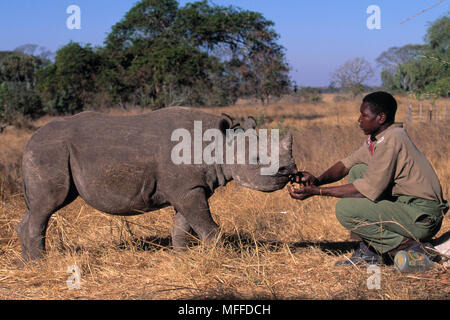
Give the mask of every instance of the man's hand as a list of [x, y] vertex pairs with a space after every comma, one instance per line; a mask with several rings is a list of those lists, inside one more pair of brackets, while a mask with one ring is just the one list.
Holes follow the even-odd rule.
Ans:
[[304, 172], [301, 172], [302, 176], [299, 182], [301, 184], [305, 186], [319, 186], [319, 180], [314, 176], [310, 173], [306, 171], [302, 171]]
[[315, 195], [336, 197], [339, 198], [364, 198], [364, 196], [357, 190], [353, 184], [323, 188], [319, 187], [331, 183], [338, 181], [348, 174], [349, 170], [344, 165], [341, 161], [339, 161], [317, 178], [305, 170], [300, 172], [290, 177], [292, 182], [300, 183], [300, 188], [294, 188], [288, 185], [288, 191], [292, 199], [304, 200]]
[[288, 191], [291, 197], [291, 198], [299, 200], [304, 200], [314, 195], [319, 195], [320, 191], [318, 187], [313, 185], [307, 186], [302, 186], [299, 188], [292, 188], [292, 187], [288, 185]]
[[294, 175], [291, 175], [290, 179], [292, 183], [298, 183], [304, 186], [309, 186], [313, 185], [318, 186], [319, 184], [319, 180], [314, 176], [308, 172], [307, 171], [298, 172], [298, 173]]

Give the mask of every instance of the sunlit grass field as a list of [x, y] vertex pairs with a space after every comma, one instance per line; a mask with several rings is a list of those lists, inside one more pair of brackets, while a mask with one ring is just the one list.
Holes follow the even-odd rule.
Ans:
[[[211, 213], [225, 236], [216, 247], [206, 248], [201, 245], [193, 245], [185, 253], [174, 253], [169, 245], [174, 211], [171, 207], [138, 216], [122, 217], [107, 215], [88, 206], [80, 198], [52, 216], [47, 233], [47, 253], [44, 260], [23, 266], [17, 264], [20, 254], [20, 247], [15, 229], [26, 209], [20, 187], [20, 161], [22, 152], [33, 130], [8, 127], [0, 137], [0, 299], [450, 299], [450, 272], [440, 264], [422, 274], [400, 274], [391, 266], [381, 267], [380, 289], [369, 289], [366, 282], [370, 276], [366, 267], [334, 267], [335, 262], [351, 255], [357, 243], [349, 240], [349, 234], [337, 221], [334, 210], [337, 198], [314, 197], [302, 202], [292, 200], [285, 189], [268, 194], [250, 190], [233, 182], [217, 190], [210, 200]], [[236, 106], [200, 108], [205, 111], [218, 114], [225, 113], [235, 118], [255, 117], [261, 127], [290, 130], [294, 138], [293, 152], [298, 168], [318, 175], [361, 145], [364, 137], [356, 122], [361, 98], [343, 97], [323, 94], [323, 102], [315, 104], [299, 103], [289, 96], [265, 106], [242, 100]], [[449, 196], [450, 169], [449, 164], [450, 130], [447, 111], [448, 100], [438, 100], [432, 107], [432, 121], [429, 120], [430, 103], [407, 97], [397, 97], [399, 104], [397, 121], [403, 122], [410, 136], [431, 162], [441, 181], [445, 199]], [[66, 281], [70, 275], [66, 269], [75, 264], [81, 269], [80, 288], [69, 290]], [[135, 114], [149, 111], [132, 108], [128, 110], [107, 110], [111, 115]], [[447, 214], [438, 236], [450, 230], [450, 218]], [[32, 123], [36, 128], [54, 118], [44, 117]], [[413, 108], [411, 120], [408, 110], [411, 104]]]

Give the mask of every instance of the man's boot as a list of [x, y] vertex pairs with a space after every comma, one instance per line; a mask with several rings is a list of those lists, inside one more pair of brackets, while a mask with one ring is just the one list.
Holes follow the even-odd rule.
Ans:
[[403, 241], [401, 243], [398, 247], [394, 249], [389, 251], [387, 255], [393, 262], [396, 254], [400, 251], [408, 251], [421, 253], [427, 256], [431, 261], [436, 262], [441, 258], [434, 248], [432, 244], [427, 242], [423, 243], [414, 240], [409, 238], [404, 237]]
[[348, 259], [339, 261], [334, 266], [348, 266], [352, 265], [371, 264], [382, 264], [383, 262], [382, 258], [377, 252], [366, 245], [364, 241], [361, 241], [359, 247], [355, 251], [352, 256]]

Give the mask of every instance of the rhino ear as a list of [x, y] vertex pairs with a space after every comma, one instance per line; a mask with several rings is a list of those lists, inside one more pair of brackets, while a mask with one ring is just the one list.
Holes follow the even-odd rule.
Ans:
[[290, 152], [292, 152], [292, 145], [293, 141], [292, 134], [288, 131], [285, 136], [281, 141], [280, 144], [283, 150]]
[[229, 116], [225, 114], [222, 114], [218, 124], [219, 130], [224, 134], [226, 134], [226, 130], [231, 128], [233, 125], [233, 119]]
[[251, 116], [247, 118], [245, 122], [243, 127], [245, 131], [246, 130], [251, 129], [255, 129], [257, 124], [255, 119]]

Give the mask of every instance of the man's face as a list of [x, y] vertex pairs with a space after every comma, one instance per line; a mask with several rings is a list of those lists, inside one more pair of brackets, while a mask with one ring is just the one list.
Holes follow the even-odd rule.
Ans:
[[360, 127], [363, 131], [365, 135], [375, 135], [379, 130], [381, 126], [384, 122], [385, 117], [383, 113], [377, 114], [372, 111], [368, 103], [362, 103], [360, 109], [360, 115], [358, 121]]

